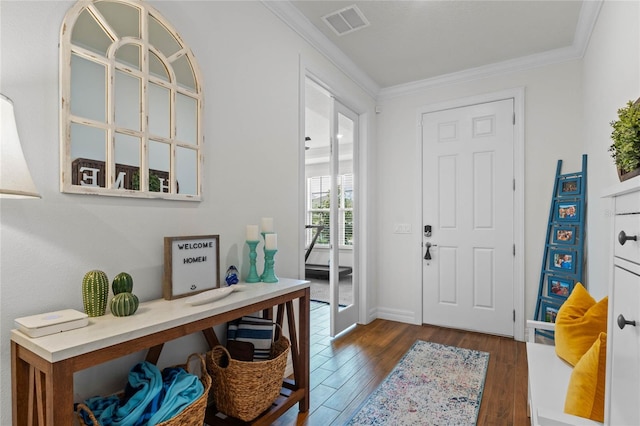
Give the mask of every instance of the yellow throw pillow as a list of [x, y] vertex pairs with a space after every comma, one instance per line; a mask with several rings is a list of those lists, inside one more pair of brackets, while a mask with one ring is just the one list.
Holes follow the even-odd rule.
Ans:
[[556, 317], [555, 336], [555, 344], [556, 354], [565, 361], [574, 366], [592, 345], [600, 333], [607, 333], [607, 320], [608, 296], [597, 302], [580, 283], [577, 283], [567, 299], [560, 308]]
[[600, 333], [597, 339], [575, 366], [572, 372], [567, 391], [564, 409], [566, 413], [601, 422], [604, 422], [604, 407], [606, 364], [606, 341], [607, 337], [606, 333]]

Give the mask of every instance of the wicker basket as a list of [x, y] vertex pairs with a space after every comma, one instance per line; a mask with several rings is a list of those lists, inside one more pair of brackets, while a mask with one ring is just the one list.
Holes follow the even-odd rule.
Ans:
[[[158, 426], [202, 426], [204, 423], [205, 413], [207, 406], [209, 391], [211, 387], [212, 381], [206, 369], [205, 358], [197, 352], [189, 356], [185, 364], [176, 366], [184, 368], [189, 373], [189, 365], [192, 358], [198, 358], [200, 362], [200, 380], [203, 384], [204, 390], [202, 395], [177, 415], [170, 419], [156, 425]], [[89, 414], [94, 426], [101, 426], [90, 409], [84, 404], [78, 404], [77, 409], [77, 415], [80, 426], [87, 426], [80, 414], [82, 410]]]
[[281, 390], [290, 346], [289, 340], [281, 333], [279, 338], [273, 342], [271, 349], [271, 358], [267, 360], [249, 362], [232, 359], [225, 347], [220, 345], [213, 348], [206, 356], [207, 367], [213, 383], [212, 388], [213, 398], [217, 410], [229, 416], [245, 421], [253, 420], [270, 407], [279, 395]]

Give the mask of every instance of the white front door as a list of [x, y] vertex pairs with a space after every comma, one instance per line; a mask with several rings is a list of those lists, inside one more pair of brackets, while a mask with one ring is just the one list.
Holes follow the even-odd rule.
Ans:
[[[514, 336], [514, 154], [514, 99], [497, 101], [422, 114], [423, 182], [423, 227], [431, 226], [430, 237], [423, 233], [423, 255], [431, 259], [423, 259], [423, 323], [508, 336]], [[425, 253], [430, 244], [428, 257]]]

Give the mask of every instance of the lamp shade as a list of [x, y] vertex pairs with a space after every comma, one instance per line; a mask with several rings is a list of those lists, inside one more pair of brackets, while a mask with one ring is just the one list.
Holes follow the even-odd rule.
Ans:
[[22, 150], [18, 134], [12, 101], [0, 93], [0, 198], [27, 198], [34, 197], [41, 198], [30, 175]]

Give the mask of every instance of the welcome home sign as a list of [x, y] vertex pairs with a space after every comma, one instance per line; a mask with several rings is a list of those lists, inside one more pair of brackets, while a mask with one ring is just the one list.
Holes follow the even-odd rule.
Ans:
[[164, 237], [164, 265], [163, 288], [163, 298], [169, 300], [192, 295], [219, 287], [220, 282], [219, 263], [219, 235]]

